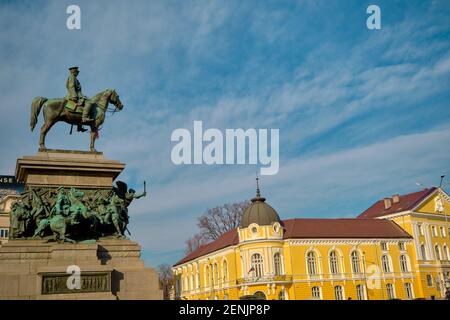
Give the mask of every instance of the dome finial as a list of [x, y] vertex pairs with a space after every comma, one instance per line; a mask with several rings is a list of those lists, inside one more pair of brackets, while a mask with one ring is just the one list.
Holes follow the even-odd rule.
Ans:
[[261, 195], [259, 187], [259, 178], [257, 174], [256, 179], [256, 194], [255, 198], [251, 199], [252, 202], [259, 201], [264, 202], [266, 199], [262, 197], [261, 196]]
[[256, 187], [257, 185], [256, 190], [256, 198], [260, 198], [261, 194], [260, 196], [259, 181], [259, 179], [257, 175], [256, 178]]

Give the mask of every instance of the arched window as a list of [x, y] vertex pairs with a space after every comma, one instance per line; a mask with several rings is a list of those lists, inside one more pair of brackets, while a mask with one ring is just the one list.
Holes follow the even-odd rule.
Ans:
[[404, 286], [406, 294], [407, 299], [413, 299], [413, 294], [412, 287], [411, 283], [405, 283]]
[[449, 253], [447, 245], [444, 244], [443, 247], [443, 259], [445, 260], [449, 260]]
[[227, 262], [225, 259], [223, 262], [223, 282], [226, 283], [228, 282], [228, 269]]
[[435, 245], [435, 248], [436, 260], [442, 260], [441, 258], [441, 254], [440, 249], [438, 245]]
[[359, 283], [356, 287], [357, 299], [360, 300], [365, 300], [365, 293], [364, 286], [360, 284]]
[[407, 255], [402, 254], [401, 256], [400, 254], [400, 262], [401, 272], [407, 272], [411, 271], [409, 269], [408, 260], [406, 256]]
[[286, 292], [283, 290], [281, 290], [278, 295], [278, 300], [287, 300], [286, 297]]
[[281, 256], [278, 252], [274, 254], [274, 267], [275, 275], [281, 275], [282, 273]]
[[214, 276], [213, 280], [215, 286], [216, 284], [217, 286], [219, 277], [218, 274], [218, 266], [216, 262], [214, 265]]
[[353, 274], [359, 274], [361, 273], [360, 264], [360, 260], [359, 255], [357, 251], [353, 251], [351, 254], [351, 258], [352, 270]]
[[435, 226], [432, 226], [431, 229], [432, 229], [432, 233], [433, 237], [437, 237], [437, 231]]
[[338, 285], [334, 287], [335, 300], [344, 300], [343, 290], [342, 286]]
[[194, 290], [195, 289], [194, 284], [194, 275], [195, 274], [191, 273], [190, 282], [190, 290]]
[[391, 272], [389, 257], [386, 255], [384, 255], [381, 257], [382, 265], [383, 272], [387, 273]]
[[312, 288], [312, 298], [315, 299], [321, 299], [321, 291], [319, 286], [315, 286], [313, 287]]
[[335, 275], [339, 273], [339, 265], [338, 256], [336, 252], [337, 251], [332, 251], [329, 256], [330, 269], [330, 273], [334, 275]]
[[421, 244], [420, 248], [422, 257], [422, 260], [427, 260], [427, 258], [426, 249], [424, 244]]
[[386, 288], [387, 294], [388, 299], [394, 299], [395, 297], [394, 289], [392, 284], [391, 283], [387, 283], [389, 284], [386, 284]]
[[315, 253], [311, 251], [307, 255], [307, 260], [308, 274], [311, 275], [316, 275], [317, 273], [316, 258]]
[[256, 253], [251, 256], [251, 260], [252, 268], [254, 271], [255, 276], [259, 278], [260, 277], [263, 275], [263, 260], [262, 256], [258, 253]]
[[426, 277], [427, 281], [427, 285], [428, 287], [432, 287], [433, 285], [433, 283], [432, 276], [429, 274], [428, 273]]

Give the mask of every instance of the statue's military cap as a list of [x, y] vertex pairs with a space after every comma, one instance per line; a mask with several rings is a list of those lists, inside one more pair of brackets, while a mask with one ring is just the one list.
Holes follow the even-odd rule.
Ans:
[[78, 70], [79, 67], [75, 66], [71, 67], [67, 70], [74, 70], [74, 69]]

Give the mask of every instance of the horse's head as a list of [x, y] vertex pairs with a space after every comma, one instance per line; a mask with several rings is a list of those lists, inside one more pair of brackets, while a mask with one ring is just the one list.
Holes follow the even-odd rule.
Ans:
[[118, 108], [120, 110], [122, 110], [123, 106], [119, 98], [119, 96], [115, 90], [108, 90], [109, 96], [109, 97], [108, 101]]

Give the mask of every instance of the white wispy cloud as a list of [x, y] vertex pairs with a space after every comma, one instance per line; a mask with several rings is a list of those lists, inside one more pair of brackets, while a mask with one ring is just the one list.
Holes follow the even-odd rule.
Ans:
[[[144, 179], [149, 183], [150, 196], [131, 204], [132, 230], [144, 247], [155, 252], [175, 252], [196, 229], [196, 217], [209, 207], [228, 202], [242, 200], [253, 196], [255, 167], [239, 166], [208, 167], [176, 166], [170, 162], [170, 133], [177, 128], [192, 128], [193, 120], [203, 120], [205, 127], [228, 128], [280, 128], [281, 165], [279, 175], [262, 179], [265, 194], [284, 218], [304, 215], [347, 216], [365, 208], [377, 197], [403, 190], [410, 192], [416, 179], [431, 184], [430, 176], [450, 163], [444, 146], [449, 144], [448, 108], [439, 110], [441, 117], [428, 124], [420, 124], [428, 109], [448, 98], [450, 63], [450, 44], [442, 36], [449, 28], [442, 0], [429, 5], [423, 12], [402, 16], [400, 20], [385, 24], [380, 32], [350, 28], [352, 24], [364, 26], [364, 19], [351, 11], [351, 5], [334, 2], [325, 5], [313, 0], [294, 3], [288, 8], [274, 8], [235, 1], [137, 2], [103, 2], [79, 1], [82, 11], [82, 30], [72, 32], [65, 28], [65, 8], [71, 1], [46, 2], [30, 8], [11, 5], [0, 5], [0, 86], [2, 93], [0, 125], [1, 148], [8, 151], [0, 157], [0, 172], [6, 174], [14, 172], [16, 158], [37, 151], [38, 130], [30, 134], [28, 127], [31, 100], [35, 96], [65, 96], [66, 67], [75, 63], [81, 66], [80, 79], [85, 93], [91, 95], [106, 88], [116, 88], [125, 106], [123, 111], [107, 119], [96, 145], [107, 157], [122, 160], [128, 166], [120, 178], [139, 188]], [[61, 123], [48, 134], [48, 147], [88, 149], [87, 134], [68, 136], [68, 127]], [[333, 11], [340, 5], [346, 7], [341, 11]]]

